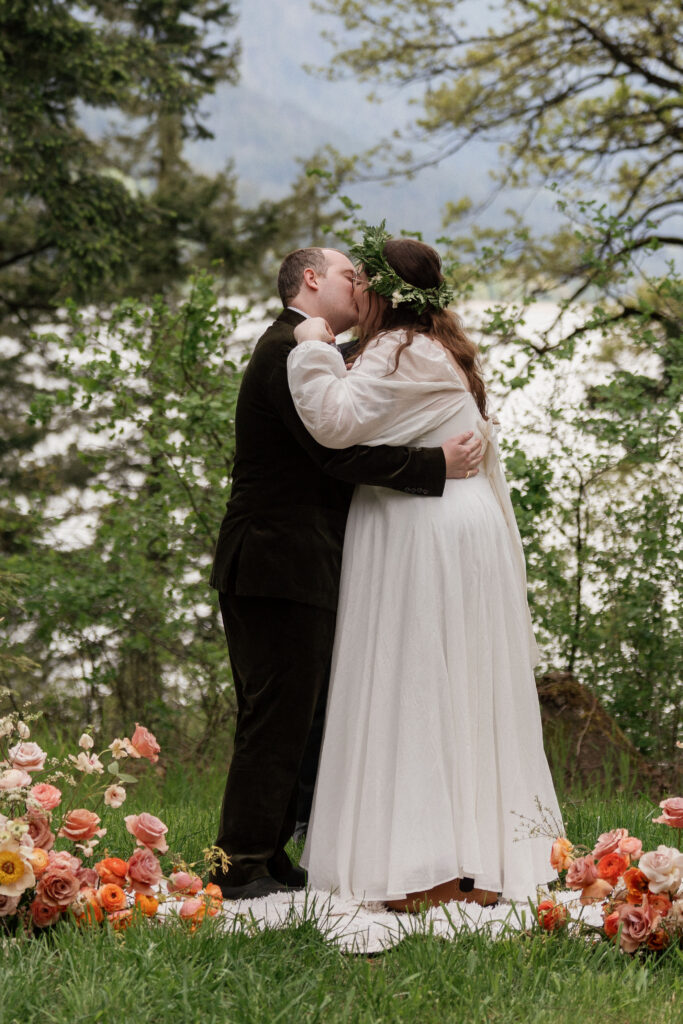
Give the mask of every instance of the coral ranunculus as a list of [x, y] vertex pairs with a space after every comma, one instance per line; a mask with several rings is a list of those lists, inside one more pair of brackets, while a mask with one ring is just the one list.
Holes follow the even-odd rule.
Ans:
[[47, 867], [49, 860], [47, 851], [39, 847], [33, 847], [28, 854], [28, 858], [30, 862], [36, 877], [40, 877]]
[[136, 728], [131, 739], [131, 743], [137, 755], [148, 759], [154, 763], [158, 760], [158, 755], [160, 752], [160, 747], [152, 733], [144, 727], [136, 723]]
[[659, 805], [663, 812], [661, 816], [653, 819], [654, 822], [668, 825], [677, 828], [683, 828], [683, 797], [674, 797], [661, 801]]
[[112, 857], [107, 857], [96, 863], [94, 867], [103, 884], [117, 884], [123, 888], [128, 870], [128, 863], [120, 858]]
[[145, 916], [151, 917], [155, 916], [159, 906], [159, 900], [154, 896], [143, 893], [137, 893], [135, 897], [135, 904], [139, 911]]
[[102, 907], [106, 912], [110, 913], [124, 909], [126, 906], [126, 895], [122, 888], [115, 884], [105, 884], [99, 888], [98, 893], [100, 902]]
[[550, 862], [554, 870], [559, 871], [568, 869], [573, 859], [571, 855], [574, 848], [572, 844], [564, 837], [559, 837], [554, 842], [551, 849]]
[[99, 816], [93, 812], [82, 808], [71, 810], [64, 818], [58, 835], [73, 841], [83, 842], [102, 832], [99, 828], [100, 822]]
[[129, 815], [125, 817], [126, 828], [140, 844], [150, 849], [156, 849], [163, 853], [167, 852], [168, 848], [165, 838], [168, 828], [161, 820], [146, 812], [139, 815]]
[[613, 938], [617, 934], [619, 927], [619, 911], [615, 910], [609, 914], [604, 918], [604, 930], [608, 938]]
[[566, 923], [567, 917], [567, 910], [564, 906], [557, 904], [551, 899], [547, 899], [538, 904], [537, 910], [537, 916], [539, 924], [546, 931], [551, 932], [561, 927]]
[[631, 867], [623, 875], [623, 880], [626, 886], [627, 894], [627, 902], [634, 904], [641, 904], [644, 894], [648, 892], [649, 881], [646, 875], [636, 867]]
[[620, 876], [629, 868], [629, 859], [616, 853], [612, 853], [604, 856], [597, 862], [597, 871], [598, 877], [607, 881], [614, 887]]

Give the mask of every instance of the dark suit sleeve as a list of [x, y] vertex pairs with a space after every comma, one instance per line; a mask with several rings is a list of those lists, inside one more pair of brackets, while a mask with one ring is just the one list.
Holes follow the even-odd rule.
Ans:
[[445, 456], [441, 447], [412, 448], [405, 446], [355, 446], [339, 450], [328, 449], [318, 444], [307, 431], [295, 408], [287, 382], [287, 356], [292, 346], [281, 346], [272, 365], [269, 385], [270, 397], [286, 427], [322, 470], [332, 476], [350, 483], [382, 486], [412, 494], [439, 496], [443, 493], [446, 476]]

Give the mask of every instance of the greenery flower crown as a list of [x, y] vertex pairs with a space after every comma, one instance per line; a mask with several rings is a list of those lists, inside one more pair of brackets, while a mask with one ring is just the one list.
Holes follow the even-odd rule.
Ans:
[[403, 280], [389, 264], [384, 255], [385, 242], [392, 237], [385, 229], [384, 219], [378, 227], [365, 226], [362, 242], [350, 246], [350, 254], [365, 267], [368, 278], [367, 288], [386, 298], [394, 308], [400, 305], [409, 305], [419, 316], [428, 308], [441, 309], [446, 308], [453, 300], [455, 291], [444, 281], [437, 287], [422, 289]]

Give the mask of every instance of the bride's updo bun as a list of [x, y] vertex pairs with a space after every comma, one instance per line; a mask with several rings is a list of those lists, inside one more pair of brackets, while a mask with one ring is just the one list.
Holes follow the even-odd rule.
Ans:
[[[429, 305], [420, 312], [408, 302], [402, 301], [395, 305], [369, 288], [368, 293], [368, 314], [359, 327], [359, 355], [373, 337], [402, 328], [406, 333], [405, 341], [397, 348], [394, 372], [397, 367], [402, 353], [412, 342], [416, 332], [438, 340], [453, 357], [466, 376], [470, 390], [482, 415], [486, 418], [486, 393], [479, 361], [478, 349], [466, 334], [458, 317], [448, 309]], [[386, 262], [404, 282], [424, 291], [439, 288], [444, 282], [439, 254], [430, 246], [411, 237], [386, 240], [382, 253]]]

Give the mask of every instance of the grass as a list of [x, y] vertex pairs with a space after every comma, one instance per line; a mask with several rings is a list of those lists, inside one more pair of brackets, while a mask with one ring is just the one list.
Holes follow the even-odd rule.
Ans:
[[[658, 960], [630, 959], [608, 944], [596, 946], [565, 936], [521, 935], [495, 943], [469, 932], [452, 941], [422, 936], [407, 937], [395, 949], [376, 957], [342, 954], [324, 938], [310, 920], [283, 931], [223, 932], [210, 920], [193, 935], [180, 925], [151, 923], [117, 934], [104, 929], [88, 934], [67, 923], [35, 939], [1, 939], [0, 1024], [81, 1024], [125, 1024], [142, 1021], [152, 1024], [269, 1024], [299, 1022], [382, 1024], [393, 1022], [476, 1024], [584, 1024], [679, 1024], [683, 1019], [683, 950], [673, 948]], [[214, 836], [223, 782], [222, 768], [202, 776], [172, 768], [164, 780], [142, 781], [129, 797], [127, 811], [151, 810], [167, 821], [171, 847], [194, 859]], [[652, 803], [631, 793], [609, 795], [586, 793], [562, 800], [568, 834], [573, 841], [592, 845], [598, 833], [623, 824], [650, 846], [671, 841], [671, 832], [651, 823]], [[105, 822], [109, 830], [105, 841], [110, 850], [127, 854], [131, 846], [119, 812]]]

